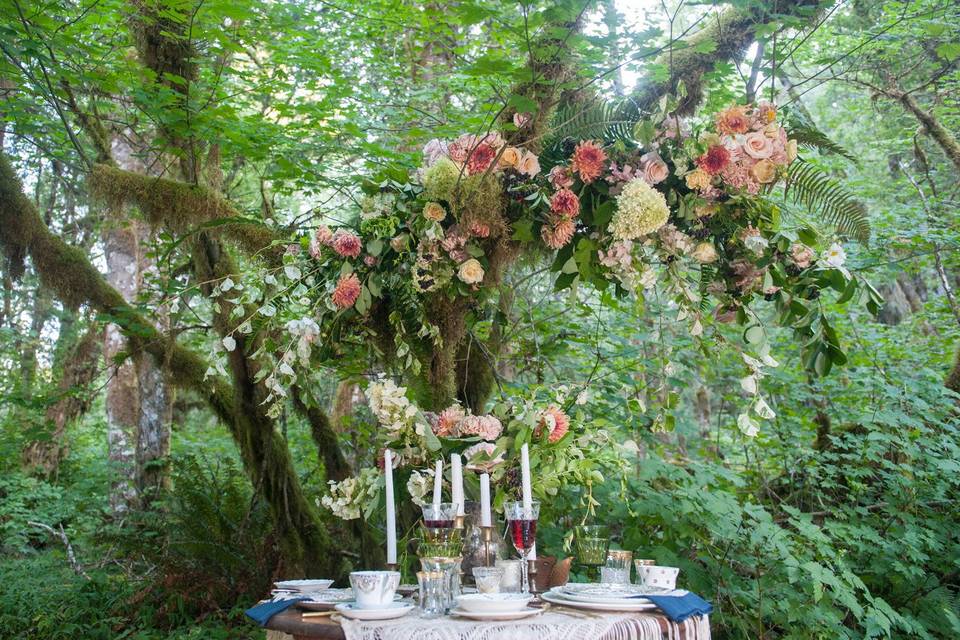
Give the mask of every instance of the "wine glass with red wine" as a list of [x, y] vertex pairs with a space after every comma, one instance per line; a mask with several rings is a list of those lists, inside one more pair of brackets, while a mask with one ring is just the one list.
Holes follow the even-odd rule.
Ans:
[[455, 522], [457, 505], [453, 503], [441, 503], [437, 505], [431, 504], [423, 505], [423, 526], [426, 537], [432, 542], [445, 542], [449, 540], [455, 531]]
[[534, 500], [526, 509], [522, 501], [505, 502], [504, 508], [511, 539], [515, 548], [521, 557], [521, 575], [522, 593], [529, 594], [528, 556], [536, 541], [536, 532], [540, 503]]

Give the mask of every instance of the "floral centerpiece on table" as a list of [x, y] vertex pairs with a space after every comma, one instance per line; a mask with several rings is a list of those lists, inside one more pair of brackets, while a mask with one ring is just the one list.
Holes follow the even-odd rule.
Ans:
[[[419, 507], [429, 502], [434, 484], [434, 461], [441, 456], [448, 460], [450, 452], [461, 454], [466, 472], [464, 480], [468, 497], [479, 499], [478, 473], [490, 473], [496, 509], [504, 500], [517, 499], [519, 490], [519, 452], [521, 444], [528, 443], [537, 469], [534, 486], [539, 496], [554, 495], [566, 485], [583, 486], [593, 483], [599, 465], [616, 466], [622, 462], [607, 431], [575, 424], [562, 405], [577, 406], [577, 398], [570, 404], [568, 388], [561, 387], [547, 400], [528, 398], [498, 403], [489, 414], [474, 415], [456, 403], [437, 413], [420, 411], [406, 396], [407, 390], [389, 380], [370, 383], [366, 395], [377, 422], [378, 463], [382, 468], [384, 448], [394, 451], [393, 466], [406, 479], [405, 487], [410, 500]], [[376, 469], [364, 469], [359, 475], [339, 482], [330, 481], [329, 493], [320, 500], [320, 504], [342, 519], [368, 518], [378, 504], [384, 476]], [[588, 509], [592, 506], [584, 501], [583, 506]], [[587, 493], [580, 500], [590, 500]]]

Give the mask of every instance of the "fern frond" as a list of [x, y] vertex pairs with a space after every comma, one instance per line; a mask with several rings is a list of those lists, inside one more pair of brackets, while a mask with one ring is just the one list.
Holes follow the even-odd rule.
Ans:
[[789, 138], [796, 140], [799, 145], [805, 148], [817, 150], [824, 153], [830, 153], [842, 156], [857, 165], [859, 160], [844, 147], [834, 141], [807, 119], [792, 113], [786, 120], [784, 125]]
[[840, 233], [851, 237], [864, 245], [868, 244], [871, 231], [866, 207], [835, 180], [826, 175], [816, 166], [808, 162], [798, 159], [789, 166], [784, 196], [816, 213], [835, 226]]
[[636, 110], [627, 109], [628, 101], [607, 102], [599, 100], [585, 104], [567, 105], [560, 107], [554, 115], [551, 127], [544, 142], [544, 147], [548, 162], [552, 152], [557, 152], [564, 139], [578, 140], [593, 139], [611, 142], [630, 138], [637, 121]]

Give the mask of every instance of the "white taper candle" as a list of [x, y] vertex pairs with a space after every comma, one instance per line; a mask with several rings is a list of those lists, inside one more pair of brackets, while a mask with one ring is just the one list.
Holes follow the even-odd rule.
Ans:
[[451, 469], [452, 501], [456, 506], [456, 515], [465, 515], [464, 493], [461, 456], [456, 453], [451, 454]]
[[385, 480], [386, 498], [387, 557], [386, 562], [391, 565], [397, 563], [396, 517], [394, 496], [393, 473], [393, 456], [390, 449], [386, 449], [384, 453]]
[[490, 495], [490, 475], [484, 472], [480, 477], [480, 491], [481, 513], [481, 526], [486, 527], [492, 526], [491, 506]]
[[439, 513], [441, 501], [442, 473], [443, 475], [443, 462], [440, 458], [436, 463], [434, 481], [433, 498], [433, 502], [435, 517], [439, 519]]

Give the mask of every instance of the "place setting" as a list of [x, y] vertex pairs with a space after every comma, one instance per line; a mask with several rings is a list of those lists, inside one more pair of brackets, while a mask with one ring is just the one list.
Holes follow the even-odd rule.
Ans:
[[[420, 518], [406, 539], [407, 554], [400, 561], [391, 449], [384, 452], [384, 485], [386, 496], [386, 568], [349, 572], [349, 588], [335, 588], [329, 578], [276, 581], [271, 599], [247, 611], [248, 615], [270, 629], [271, 617], [292, 607], [302, 610], [300, 619], [341, 626], [349, 639], [360, 630], [389, 624], [391, 629], [427, 629], [433, 625], [470, 624], [500, 625], [544, 618], [558, 633], [583, 628], [585, 635], [605, 625], [648, 627], [660, 621], [636, 616], [660, 616], [672, 623], [681, 623], [695, 616], [704, 626], [712, 606], [694, 594], [676, 587], [680, 568], [655, 564], [653, 559], [635, 558], [632, 551], [612, 548], [609, 527], [583, 523], [573, 528], [572, 547], [576, 555], [559, 565], [567, 570], [574, 559], [584, 570], [589, 581], [570, 581], [562, 570], [542, 575], [545, 560], [557, 566], [556, 558], [537, 558], [536, 542], [542, 503], [533, 499], [528, 444], [521, 445], [517, 500], [502, 500], [495, 518], [488, 474], [479, 474], [479, 502], [465, 500], [462, 462], [455, 453], [450, 460], [451, 493], [449, 501], [443, 501], [444, 460], [436, 460], [432, 497], [420, 506]], [[401, 585], [405, 567], [410, 570], [417, 582]]]

